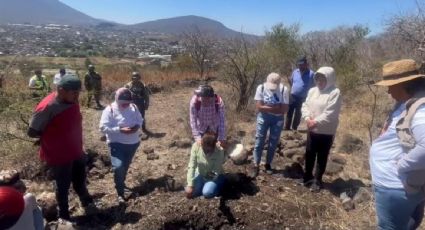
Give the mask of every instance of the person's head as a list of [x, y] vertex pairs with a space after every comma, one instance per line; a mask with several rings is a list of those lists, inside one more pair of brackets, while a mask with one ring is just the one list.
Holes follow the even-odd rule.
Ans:
[[404, 59], [402, 60], [395, 61], [387, 63], [383, 67], [382, 76], [382, 80], [376, 83], [376, 85], [381, 86], [388, 86], [388, 93], [398, 102], [404, 102], [411, 98], [417, 93], [425, 90], [425, 75], [420, 74], [415, 61], [411, 59]]
[[57, 95], [59, 100], [63, 102], [71, 104], [78, 103], [79, 99], [79, 95], [81, 90], [81, 81], [78, 77], [74, 75], [66, 74], [61, 79], [58, 84], [57, 91]]
[[59, 71], [60, 75], [65, 75], [66, 73], [66, 69], [65, 68], [61, 68]]
[[132, 81], [135, 82], [140, 81], [141, 77], [140, 73], [138, 72], [133, 72], [131, 78]]
[[211, 132], [206, 132], [202, 137], [201, 143], [202, 147], [203, 150], [205, 154], [212, 154], [215, 150], [217, 141], [217, 137], [215, 133]]
[[335, 85], [336, 79], [336, 77], [334, 69], [332, 67], [328, 67], [324, 66], [326, 67], [320, 67], [316, 72], [314, 75], [314, 78], [316, 85], [319, 89], [320, 90], [324, 90], [329, 88]]
[[281, 82], [281, 78], [279, 74], [272, 72], [267, 77], [265, 85], [264, 85], [266, 89], [271, 90], [269, 91], [274, 91], [278, 89]]
[[16, 224], [23, 212], [25, 207], [25, 202], [23, 196], [23, 194], [12, 187], [8, 186], [0, 186], [0, 229], [7, 229], [11, 227]]
[[120, 109], [123, 110], [128, 108], [132, 102], [132, 95], [130, 90], [126, 88], [120, 88], [116, 91], [115, 96], [115, 101]]
[[308, 65], [307, 58], [304, 56], [300, 57], [297, 61], [297, 65], [300, 71], [303, 72], [308, 69]]
[[197, 90], [195, 90], [196, 95], [199, 96], [203, 106], [208, 106], [215, 103], [215, 94], [214, 90], [210, 85], [204, 84], [205, 85], [200, 85]]
[[0, 173], [0, 186], [9, 186], [14, 188], [23, 194], [25, 193], [27, 189], [24, 182], [20, 179], [20, 176], [18, 171], [14, 170], [1, 170]]
[[94, 72], [95, 70], [95, 69], [94, 65], [89, 65], [88, 68], [89, 73], [90, 72]]
[[42, 71], [39, 69], [35, 70], [34, 73], [35, 75], [40, 77], [42, 75]]

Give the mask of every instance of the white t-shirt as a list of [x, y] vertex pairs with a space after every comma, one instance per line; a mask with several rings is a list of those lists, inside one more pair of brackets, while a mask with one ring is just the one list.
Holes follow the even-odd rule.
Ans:
[[[397, 122], [401, 119], [401, 114], [405, 109], [405, 103], [392, 113], [393, 118], [386, 132], [374, 140], [370, 149], [370, 158], [369, 156], [370, 169], [373, 183], [378, 186], [390, 188], [404, 189], [403, 182], [406, 178], [406, 174], [400, 174], [397, 169], [399, 160], [406, 154], [401, 145], [397, 136], [396, 127]], [[421, 128], [420, 126], [425, 124], [425, 106], [420, 106], [414, 116], [411, 124], [411, 128], [415, 139], [419, 139], [414, 135], [418, 132], [422, 130], [414, 130], [417, 128]], [[417, 143], [417, 145], [421, 145], [423, 143]]]
[[63, 75], [64, 77], [64, 75], [59, 74], [61, 73], [56, 73], [58, 74], [55, 74], [53, 81], [54, 86], [55, 85], [59, 85], [58, 84], [60, 81]]
[[[279, 88], [274, 91], [272, 91], [266, 88], [264, 84], [260, 84], [257, 88], [254, 100], [259, 101], [264, 101], [262, 102], [266, 105], [270, 105], [271, 106], [279, 104], [289, 104], [289, 92], [287, 88], [282, 84], [280, 84]], [[283, 115], [281, 114], [272, 114], [275, 115]]]

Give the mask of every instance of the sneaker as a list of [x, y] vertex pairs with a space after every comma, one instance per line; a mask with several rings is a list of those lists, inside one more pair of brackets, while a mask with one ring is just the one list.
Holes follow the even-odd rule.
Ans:
[[303, 178], [299, 178], [301, 179], [297, 179], [295, 180], [296, 184], [301, 185], [307, 187], [308, 187], [313, 184], [314, 180], [315, 179], [309, 179], [307, 180]]
[[249, 177], [254, 178], [256, 178], [258, 176], [259, 172], [259, 166], [255, 165], [253, 165], [250, 169], [248, 173], [249, 175]]
[[310, 188], [310, 191], [314, 193], [319, 193], [322, 187], [321, 183], [318, 181], [314, 181]]
[[130, 199], [133, 195], [133, 193], [132, 189], [129, 188], [125, 186], [124, 189], [124, 193], [123, 198], [126, 200]]
[[91, 203], [85, 206], [83, 206], [85, 214], [86, 215], [93, 215], [99, 212], [99, 207], [101, 207], [101, 204], [98, 202], [91, 202]]
[[273, 169], [272, 169], [270, 164], [265, 164], [265, 170], [266, 174], [271, 175], [273, 174]]
[[118, 204], [120, 205], [124, 205], [126, 202], [123, 196], [118, 196], [117, 199]]
[[[62, 229], [64, 226], [66, 229], [70, 229], [72, 228], [73, 230], [75, 226], [76, 228], [76, 223], [72, 221], [69, 219], [59, 218], [57, 222], [58, 224], [59, 229]], [[60, 226], [62, 227], [59, 227]]]

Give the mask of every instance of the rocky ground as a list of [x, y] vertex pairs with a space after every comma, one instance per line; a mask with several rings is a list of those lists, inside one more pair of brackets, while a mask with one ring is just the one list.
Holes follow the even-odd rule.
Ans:
[[[153, 95], [151, 107], [147, 112], [147, 126], [155, 134], [142, 142], [129, 171], [126, 183], [131, 192], [126, 206], [119, 206], [116, 201], [113, 179], [106, 143], [99, 141], [100, 134], [97, 128], [101, 111], [83, 108], [85, 144], [88, 160], [89, 189], [98, 202], [100, 210], [85, 214], [76, 198], [75, 193], [71, 192], [71, 210], [79, 229], [374, 229], [374, 218], [372, 208], [370, 187], [368, 179], [350, 178], [344, 168], [353, 162], [350, 152], [361, 144], [347, 137], [342, 148], [333, 148], [325, 178], [325, 189], [318, 193], [311, 193], [307, 188], [297, 185], [294, 180], [302, 175], [303, 156], [306, 139], [305, 132], [284, 131], [273, 164], [276, 173], [267, 176], [263, 171], [255, 180], [247, 177], [247, 171], [251, 164], [251, 154], [247, 160], [238, 165], [229, 160], [225, 164], [227, 182], [221, 197], [209, 200], [199, 198], [188, 200], [184, 195], [185, 178], [191, 143], [188, 125], [188, 103], [192, 93], [192, 88], [180, 87], [171, 91], [163, 91]], [[38, 162], [27, 162], [22, 168], [22, 174], [29, 186], [29, 190], [37, 195], [43, 203], [52, 203], [52, 195], [47, 193], [53, 191], [47, 172]], [[255, 118], [253, 113], [243, 116], [233, 116], [229, 118], [230, 134], [233, 141], [242, 143], [249, 154], [252, 150], [254, 139]], [[64, 229], [64, 226], [57, 226], [55, 220], [49, 216], [48, 210], [44, 210], [50, 229]], [[363, 165], [352, 165], [349, 167], [363, 167]]]

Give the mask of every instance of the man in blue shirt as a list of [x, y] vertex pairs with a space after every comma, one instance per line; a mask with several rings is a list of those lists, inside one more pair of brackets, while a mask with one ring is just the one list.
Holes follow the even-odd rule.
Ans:
[[[314, 72], [309, 69], [308, 63], [305, 56], [300, 58], [297, 62], [298, 68], [294, 70], [292, 74], [290, 79], [291, 89], [291, 98], [285, 126], [285, 130], [297, 130], [300, 123], [301, 117], [301, 108], [307, 96], [309, 89], [313, 86], [314, 82], [313, 75], [314, 77]], [[295, 115], [293, 119], [293, 117], [295, 111]]]

